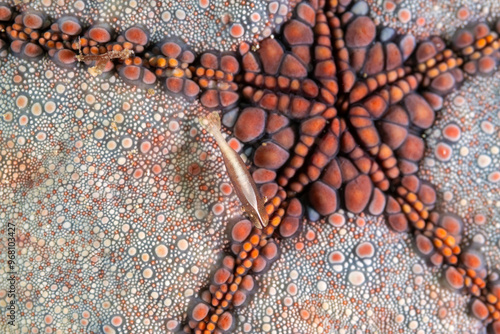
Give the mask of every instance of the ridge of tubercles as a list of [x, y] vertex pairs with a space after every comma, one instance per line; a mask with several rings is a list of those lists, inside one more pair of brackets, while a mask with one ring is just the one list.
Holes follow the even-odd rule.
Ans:
[[234, 328], [235, 320], [231, 310], [245, 304], [256, 287], [255, 275], [264, 273], [279, 256], [278, 246], [273, 237], [291, 238], [300, 232], [306, 205], [319, 216], [328, 216], [342, 207], [353, 213], [385, 214], [389, 227], [398, 232], [409, 231], [414, 234], [416, 249], [430, 264], [443, 267], [445, 283], [452, 289], [471, 294], [471, 313], [486, 324], [490, 333], [500, 333], [500, 273], [488, 273], [485, 259], [475, 245], [461, 246], [463, 225], [461, 219], [451, 214], [434, 211], [436, 196], [434, 188], [416, 175], [424, 150], [424, 142], [420, 135], [434, 123], [435, 112], [442, 108], [443, 98], [464, 80], [464, 73], [487, 75], [495, 71], [500, 58], [499, 23], [493, 33], [484, 22], [457, 31], [451, 42], [451, 48], [438, 36], [417, 44], [413, 35], [398, 36], [388, 27], [378, 33], [364, 2], [310, 0], [297, 4], [293, 18], [285, 23], [279, 36], [263, 40], [255, 51], [246, 43], [240, 45], [239, 54], [209, 51], [198, 56], [180, 39], [170, 38], [151, 46], [147, 29], [138, 25], [128, 28], [116, 38], [108, 25], [97, 24], [85, 29], [76, 17], [66, 16], [53, 22], [42, 12], [29, 11], [18, 14], [6, 4], [0, 2], [0, 57], [5, 57], [9, 50], [15, 55], [30, 60], [40, 60], [45, 54], [60, 67], [75, 67], [80, 53], [88, 66], [94, 66], [98, 57], [106, 57], [111, 52], [134, 51], [134, 56], [124, 59], [109, 59], [101, 71], [106, 75], [116, 69], [126, 83], [146, 88], [153, 87], [159, 79], [169, 94], [180, 95], [190, 100], [198, 99], [204, 107], [223, 111], [223, 122], [241, 142], [254, 147], [252, 174], [262, 193], [270, 199], [266, 209], [271, 217], [269, 226], [261, 230], [254, 229], [248, 220], [239, 221], [232, 227], [230, 250], [213, 276], [210, 286], [192, 303], [184, 326], [177, 320], [166, 320], [167, 330], [200, 333], [228, 333]]

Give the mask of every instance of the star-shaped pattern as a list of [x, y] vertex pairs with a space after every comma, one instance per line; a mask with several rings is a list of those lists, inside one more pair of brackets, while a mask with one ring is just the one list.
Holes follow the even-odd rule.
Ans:
[[[274, 237], [290, 238], [298, 234], [304, 221], [322, 219], [334, 220], [339, 207], [354, 214], [385, 215], [389, 227], [398, 232], [411, 232], [417, 249], [432, 265], [443, 267], [445, 281], [449, 288], [472, 294], [471, 309], [473, 315], [484, 322], [492, 333], [500, 333], [500, 279], [497, 273], [489, 273], [483, 254], [462, 237], [463, 224], [459, 217], [435, 210], [436, 194], [434, 187], [417, 176], [425, 146], [422, 133], [431, 127], [446, 95], [453, 91], [465, 78], [464, 73], [486, 75], [495, 71], [499, 58], [499, 25], [492, 32], [487, 24], [479, 23], [457, 32], [449, 44], [436, 36], [420, 43], [411, 35], [400, 36], [391, 28], [378, 28], [370, 17], [366, 2], [310, 0], [297, 4], [293, 17], [282, 26], [280, 33], [262, 40], [258, 45], [242, 44], [237, 53], [206, 52], [198, 55], [184, 42], [174, 36], [152, 46], [148, 30], [141, 26], [130, 27], [117, 36], [106, 24], [94, 24], [86, 30], [76, 17], [64, 16], [53, 22], [43, 12], [29, 11], [18, 14], [8, 5], [0, 4], [0, 58], [10, 52], [25, 59], [39, 61], [46, 55], [61, 67], [70, 68], [83, 61], [93, 75], [110, 75], [115, 68], [124, 81], [132, 85], [151, 88], [160, 80], [167, 93], [198, 101], [207, 109], [222, 110], [224, 126], [232, 132], [231, 145], [250, 156], [252, 175], [260, 190], [269, 200], [266, 208], [271, 218], [269, 225], [262, 230], [253, 229], [249, 221], [243, 219], [232, 227], [230, 250], [213, 276], [210, 286], [193, 302], [184, 325], [174, 320], [166, 320], [166, 329], [200, 333], [229, 333], [235, 324], [233, 310], [245, 304], [257, 286], [255, 275], [265, 272], [278, 257], [279, 249]], [[447, 147], [442, 145], [439, 154], [447, 156]], [[367, 246], [362, 252], [369, 253], [373, 251]]]

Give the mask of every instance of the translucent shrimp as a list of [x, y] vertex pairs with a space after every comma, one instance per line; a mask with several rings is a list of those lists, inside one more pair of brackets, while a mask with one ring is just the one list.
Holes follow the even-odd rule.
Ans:
[[256, 227], [260, 229], [268, 225], [269, 218], [265, 208], [266, 199], [261, 196], [246, 166], [240, 157], [228, 144], [225, 140], [220, 131], [221, 124], [219, 116], [217, 112], [213, 112], [205, 118], [200, 119], [200, 123], [207, 131], [213, 135], [222, 153], [227, 172], [237, 195], [242, 205], [244, 211]]

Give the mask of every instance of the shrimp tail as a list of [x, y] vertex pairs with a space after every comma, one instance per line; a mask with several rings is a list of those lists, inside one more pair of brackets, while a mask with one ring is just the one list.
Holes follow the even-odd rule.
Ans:
[[213, 135], [220, 133], [221, 123], [220, 117], [218, 113], [214, 111], [207, 116], [199, 119], [199, 122], [202, 126], [205, 129]]

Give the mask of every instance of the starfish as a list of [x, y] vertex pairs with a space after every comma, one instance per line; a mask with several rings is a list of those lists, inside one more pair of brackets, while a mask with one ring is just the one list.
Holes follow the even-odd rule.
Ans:
[[[432, 265], [443, 267], [445, 282], [451, 288], [471, 295], [471, 312], [494, 333], [500, 333], [500, 278], [495, 272], [489, 273], [484, 256], [462, 237], [463, 224], [459, 217], [435, 210], [436, 193], [432, 185], [419, 179], [417, 172], [424, 153], [423, 131], [431, 127], [446, 95], [455, 90], [465, 78], [464, 73], [487, 75], [495, 71], [499, 58], [498, 24], [495, 33], [483, 22], [457, 32], [449, 44], [436, 36], [420, 43], [411, 35], [398, 36], [391, 28], [378, 29], [369, 15], [366, 2], [336, 1], [305, 1], [297, 4], [293, 17], [282, 26], [280, 33], [262, 40], [258, 45], [242, 44], [237, 53], [206, 52], [198, 56], [179, 38], [170, 38], [150, 47], [149, 33], [144, 27], [134, 26], [124, 30], [114, 41], [112, 28], [104, 24], [95, 24], [85, 30], [76, 17], [64, 16], [54, 22], [41, 12], [29, 11], [16, 15], [8, 5], [0, 5], [0, 57], [9, 50], [16, 55], [34, 61], [42, 59], [45, 53], [59, 66], [69, 68], [84, 60], [105, 76], [116, 68], [124, 81], [132, 85], [149, 88], [161, 81], [167, 93], [199, 101], [206, 109], [223, 110], [223, 123], [246, 148], [250, 148], [251, 173], [263, 196], [269, 198], [265, 211], [270, 217], [269, 225], [262, 229], [253, 229], [249, 220], [240, 220], [231, 230], [230, 253], [225, 255], [208, 288], [201, 292], [188, 311], [188, 320], [182, 325], [176, 320], [166, 320], [167, 330], [200, 333], [230, 332], [235, 325], [234, 310], [246, 303], [257, 287], [255, 276], [268, 270], [280, 254], [275, 237], [290, 238], [298, 235], [304, 221], [322, 219], [336, 222], [339, 207], [351, 212], [385, 216], [388, 224], [394, 231], [412, 233], [417, 251]], [[370, 253], [374, 247], [367, 244], [363, 252]]]
[[[463, 224], [459, 217], [434, 210], [436, 199], [435, 187], [416, 176], [424, 151], [423, 131], [431, 127], [446, 95], [454, 90], [464, 79], [463, 70], [470, 75], [493, 73], [499, 58], [498, 36], [482, 23], [457, 32], [450, 47], [438, 36], [419, 43], [411, 35], [399, 36], [390, 27], [379, 31], [369, 16], [367, 3], [306, 1], [298, 4], [293, 18], [283, 25], [281, 34], [264, 40], [253, 50], [248, 44], [240, 46], [241, 70], [237, 77], [241, 99], [227, 98], [227, 90], [202, 87], [201, 103], [206, 107], [222, 109], [226, 126], [237, 140], [252, 148], [252, 174], [263, 195], [272, 199], [267, 208], [272, 225], [262, 231], [251, 230], [249, 221], [240, 221], [232, 229], [231, 254], [227, 254], [214, 274], [212, 283], [190, 309], [186, 330], [196, 333], [230, 332], [235, 320], [230, 310], [245, 304], [254, 287], [254, 275], [264, 272], [277, 257], [278, 251], [273, 235], [289, 238], [299, 234], [307, 204], [308, 219], [324, 218], [334, 220], [339, 207], [357, 214], [385, 215], [388, 224], [394, 231], [413, 233], [417, 250], [431, 265], [443, 267], [445, 280], [452, 289], [467, 292], [474, 296], [471, 303], [472, 313], [497, 333], [500, 328], [498, 303], [500, 283], [496, 274], [488, 280], [485, 260], [480, 252], [472, 247], [461, 247]], [[209, 67], [202, 64], [200, 74]], [[172, 321], [170, 328], [174, 328], [178, 322]], [[213, 70], [221, 69], [214, 64]]]

